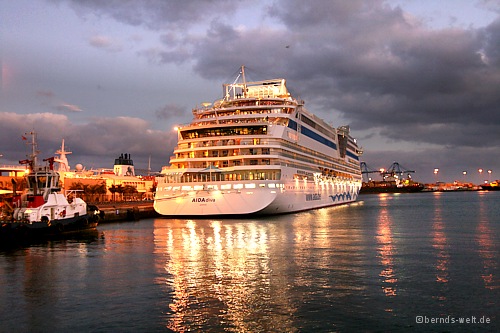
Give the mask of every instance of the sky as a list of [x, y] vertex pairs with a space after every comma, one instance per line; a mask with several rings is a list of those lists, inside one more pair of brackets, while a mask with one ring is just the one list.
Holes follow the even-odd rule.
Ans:
[[168, 162], [177, 141], [174, 126], [190, 122], [193, 107], [222, 98], [222, 83], [233, 82], [241, 65], [246, 65], [249, 80], [285, 78], [292, 95], [305, 100], [307, 109], [335, 126], [348, 125], [364, 151], [361, 159], [372, 169], [387, 168], [396, 161], [405, 169], [413, 170], [412, 177], [421, 182], [465, 180], [477, 184], [500, 177], [500, 0], [310, 0], [275, 0], [271, 1], [203, 0], [182, 1], [154, 0], [15, 0], [0, 0], [0, 164], [16, 164], [27, 156], [28, 147], [21, 137], [32, 130], [37, 133], [41, 158], [53, 156], [63, 140], [73, 154], [68, 156], [71, 167], [79, 163], [88, 168], [113, 167], [114, 159], [123, 153], [131, 154], [136, 169], [159, 171]]

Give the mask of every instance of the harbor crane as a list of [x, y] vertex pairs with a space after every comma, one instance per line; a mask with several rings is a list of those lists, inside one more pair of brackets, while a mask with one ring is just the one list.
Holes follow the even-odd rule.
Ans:
[[[372, 173], [379, 173], [382, 171], [373, 169], [369, 166], [368, 166], [366, 162], [361, 162], [360, 165], [361, 171], [364, 179], [366, 174], [366, 182], [367, 182], [371, 180], [369, 176], [368, 175]], [[362, 180], [365, 181], [365, 179]]]
[[409, 179], [411, 179], [411, 173], [415, 173], [415, 171], [414, 170], [410, 170], [405, 168], [397, 162], [393, 162], [390, 167], [386, 170], [385, 171], [381, 171], [381, 174], [384, 180], [389, 177], [396, 178], [401, 178], [405, 173]]
[[372, 173], [379, 173], [384, 181], [385, 180], [390, 177], [393, 178], [402, 178], [405, 173], [410, 180], [411, 178], [411, 173], [415, 173], [415, 171], [407, 169], [397, 162], [393, 162], [389, 168], [385, 169], [376, 170], [368, 166], [366, 162], [360, 162], [360, 166], [363, 177], [366, 175], [366, 180], [367, 182], [371, 180], [368, 175]]

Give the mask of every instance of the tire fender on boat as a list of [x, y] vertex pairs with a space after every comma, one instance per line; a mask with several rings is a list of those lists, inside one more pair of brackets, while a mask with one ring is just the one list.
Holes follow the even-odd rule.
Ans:
[[48, 228], [49, 227], [51, 226], [51, 222], [49, 218], [47, 217], [49, 216], [42, 216], [41, 218], [41, 222], [43, 222], [47, 223]]
[[56, 226], [56, 227], [59, 232], [63, 232], [64, 230], [64, 225], [62, 223], [58, 223]]

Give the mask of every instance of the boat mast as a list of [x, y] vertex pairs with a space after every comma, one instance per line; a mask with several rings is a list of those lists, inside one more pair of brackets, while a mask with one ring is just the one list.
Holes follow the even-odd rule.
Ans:
[[243, 97], [246, 98], [247, 96], [246, 78], [245, 75], [245, 67], [243, 64], [241, 67], [241, 72], [243, 83]]
[[30, 156], [29, 155], [29, 160], [33, 161], [31, 162], [31, 167], [34, 168], [37, 166], [37, 156], [38, 152], [36, 148], [37, 148], [36, 139], [36, 133], [33, 131], [29, 133], [31, 136], [32, 141], [31, 139], [32, 152]]

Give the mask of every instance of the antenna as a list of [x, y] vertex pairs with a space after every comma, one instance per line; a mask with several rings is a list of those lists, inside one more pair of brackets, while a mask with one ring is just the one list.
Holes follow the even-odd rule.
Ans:
[[243, 64], [241, 67], [241, 72], [243, 83], [243, 97], [247, 97], [246, 93], [247, 91], [246, 82], [245, 71], [245, 67]]

